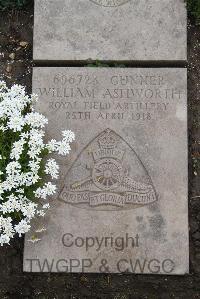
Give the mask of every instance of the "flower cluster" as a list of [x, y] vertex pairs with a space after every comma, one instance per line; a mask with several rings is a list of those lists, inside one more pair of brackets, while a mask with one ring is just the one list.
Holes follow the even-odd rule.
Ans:
[[9, 244], [10, 240], [16, 233], [20, 236], [30, 230], [30, 220], [37, 216], [44, 216], [46, 211], [50, 206], [48, 200], [49, 196], [52, 196], [56, 191], [56, 185], [51, 182], [44, 182], [44, 177], [48, 176], [52, 179], [58, 179], [59, 175], [59, 167], [54, 158], [44, 159], [50, 153], [57, 153], [61, 155], [67, 155], [70, 150], [70, 143], [75, 139], [74, 132], [67, 130], [62, 132], [63, 139], [60, 141], [52, 140], [47, 143], [44, 142], [45, 131], [44, 130], [45, 126], [48, 122], [47, 118], [33, 109], [34, 104], [37, 99], [36, 95], [27, 95], [23, 86], [18, 85], [14, 85], [10, 88], [7, 87], [4, 81], [0, 81], [0, 245]]

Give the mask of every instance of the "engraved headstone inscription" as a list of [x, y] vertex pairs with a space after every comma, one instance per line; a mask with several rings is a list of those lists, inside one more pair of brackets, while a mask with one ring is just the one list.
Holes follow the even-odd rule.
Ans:
[[109, 61], [186, 61], [187, 53], [187, 38], [186, 5], [184, 0], [80, 0], [42, 0], [35, 0], [34, 29], [34, 39], [33, 56], [35, 61], [84, 61], [89, 59], [94, 60]]
[[[59, 139], [60, 130], [70, 129], [75, 132], [76, 138], [69, 156], [58, 158], [61, 173], [56, 196], [52, 200], [50, 209], [46, 216], [35, 221], [31, 232], [26, 235], [24, 257], [24, 270], [30, 272], [100, 272], [164, 274], [184, 274], [188, 272], [188, 258], [189, 252], [188, 241], [187, 170], [187, 69], [175, 68], [100, 68], [35, 67], [33, 73], [33, 91], [40, 96], [36, 108], [47, 116], [49, 120], [47, 131], [48, 138]], [[131, 1], [110, 1], [110, 5], [127, 3]], [[106, 5], [106, 1], [93, 1], [98, 5]], [[37, 240], [33, 243], [33, 236]]]

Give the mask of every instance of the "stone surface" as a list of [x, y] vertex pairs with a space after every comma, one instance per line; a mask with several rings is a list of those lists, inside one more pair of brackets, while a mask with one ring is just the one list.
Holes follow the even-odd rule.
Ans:
[[76, 61], [90, 59], [94, 60], [113, 61], [182, 61], [186, 60], [187, 54], [187, 32], [185, 0], [80, 0], [42, 0], [35, 0], [34, 41], [34, 60], [43, 61], [51, 60], [60, 61], [65, 61], [72, 60]]
[[[33, 224], [33, 229], [26, 237], [24, 256], [24, 270], [36, 272], [120, 272], [168, 274], [186, 274], [189, 270], [188, 225], [187, 150], [187, 69], [172, 68], [137, 68], [133, 69], [117, 68], [35, 68], [33, 74], [33, 90], [41, 97], [36, 107], [50, 119], [47, 129], [48, 138], [60, 139], [61, 135], [60, 131], [67, 128], [75, 132], [76, 140], [68, 157], [58, 159], [61, 170], [61, 176], [58, 186], [58, 192], [47, 215]], [[32, 237], [42, 240], [33, 243]]]

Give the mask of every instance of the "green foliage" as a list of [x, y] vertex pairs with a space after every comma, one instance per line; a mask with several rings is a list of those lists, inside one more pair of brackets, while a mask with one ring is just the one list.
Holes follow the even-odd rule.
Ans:
[[30, 0], [0, 0], [0, 10], [10, 9], [15, 8], [21, 8], [25, 6], [26, 5], [32, 1]]
[[196, 19], [197, 23], [199, 23], [200, 25], [200, 0], [187, 0], [187, 5], [188, 13]]
[[97, 60], [94, 62], [89, 63], [85, 66], [90, 67], [109, 67], [109, 65], [101, 62]]
[[114, 63], [112, 66], [108, 64], [100, 62], [101, 61], [97, 60], [96, 61], [89, 63], [85, 66], [90, 67], [117, 67], [121, 68], [119, 67], [124, 68], [125, 66], [126, 65], [119, 63]]

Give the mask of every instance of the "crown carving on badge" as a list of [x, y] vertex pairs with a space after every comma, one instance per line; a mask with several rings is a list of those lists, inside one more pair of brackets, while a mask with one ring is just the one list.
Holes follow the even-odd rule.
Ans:
[[119, 139], [117, 136], [118, 135], [113, 134], [113, 133], [110, 129], [106, 129], [104, 133], [99, 137], [98, 142], [101, 149], [115, 149], [117, 146]]

